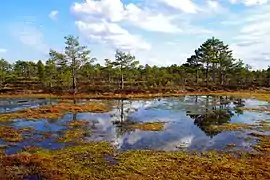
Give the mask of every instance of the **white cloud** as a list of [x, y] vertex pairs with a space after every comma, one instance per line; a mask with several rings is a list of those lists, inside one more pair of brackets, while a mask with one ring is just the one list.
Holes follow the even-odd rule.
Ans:
[[132, 3], [124, 5], [121, 0], [103, 0], [101, 1], [87, 0], [82, 3], [75, 3], [72, 7], [72, 11], [75, 16], [76, 20], [75, 24], [78, 28], [80, 32], [92, 41], [97, 40], [110, 45], [115, 48], [130, 50], [143, 49], [149, 50], [151, 46], [150, 43], [146, 42], [142, 37], [130, 32], [127, 28], [124, 28], [124, 25], [133, 26], [144, 30], [156, 32], [169, 33], [177, 33], [181, 32], [181, 29], [172, 23], [173, 18], [168, 17], [161, 13], [154, 13], [147, 9], [143, 9]]
[[238, 3], [242, 3], [246, 5], [246, 6], [259, 5], [265, 4], [269, 1], [267, 0], [230, 0], [230, 2], [234, 4]]
[[125, 13], [124, 15], [125, 20], [133, 24], [133, 25], [149, 31], [163, 32], [168, 33], [175, 33], [183, 31], [180, 28], [175, 25], [171, 23], [170, 18], [160, 13], [158, 14], [152, 14], [139, 8], [139, 7], [134, 4], [128, 4], [126, 7]]
[[0, 49], [0, 53], [6, 53], [7, 51], [7, 49], [1, 48]]
[[72, 6], [72, 10], [76, 17], [75, 24], [81, 33], [91, 41], [95, 41], [104, 43], [109, 45], [116, 50], [116, 48], [126, 50], [134, 50], [143, 49], [147, 50], [151, 47], [149, 43], [145, 42], [143, 39], [136, 35], [132, 34], [127, 30], [122, 27], [118, 22], [124, 19], [125, 15], [124, 10], [125, 12], [122, 2], [119, 0], [108, 0], [98, 1], [88, 0], [82, 3], [76, 3]]
[[114, 23], [106, 22], [107, 21], [99, 22], [94, 22], [90, 23], [82, 21], [76, 21], [75, 23], [81, 33], [90, 40], [95, 41], [97, 41], [105, 43], [113, 47], [114, 48], [116, 48], [129, 51], [134, 50], [148, 50], [152, 47], [148, 43], [143, 41], [139, 36], [133, 35], [131, 34], [126, 30]]
[[49, 14], [49, 18], [51, 18], [53, 20], [57, 20], [57, 17], [59, 13], [59, 11], [55, 10], [53, 12], [52, 10]]
[[[98, 42], [99, 45], [107, 45], [112, 49], [119, 48], [125, 50], [150, 50], [146, 52], [136, 52], [136, 54], [143, 63], [147, 63], [163, 65], [168, 65], [174, 63], [181, 63], [185, 61], [203, 41], [212, 36], [220, 38], [231, 45], [237, 58], [243, 59], [245, 63], [256, 64], [257, 60], [266, 62], [269, 57], [267, 53], [270, 40], [268, 36], [270, 25], [267, 20], [270, 19], [270, 9], [267, 4], [270, 1], [264, 0], [259, 1], [249, 0], [225, 0], [221, 1], [215, 0], [197, 1], [187, 0], [159, 0], [156, 2], [148, 0], [140, 0], [140, 3], [126, 3], [120, 0], [86, 0], [80, 3], [74, 3], [71, 9], [75, 19], [75, 24], [81, 34], [91, 42]], [[233, 9], [234, 4], [241, 4], [243, 5]], [[256, 4], [265, 6], [251, 6]], [[262, 66], [261, 62], [256, 65]]]
[[[232, 46], [237, 56], [239, 57], [256, 68], [262, 67], [267, 65], [269, 51], [270, 43], [270, 36], [269, 38], [270, 30], [270, 26], [269, 21], [270, 17], [270, 13], [266, 13], [270, 11], [270, 6], [268, 6], [264, 9], [260, 9], [256, 11], [251, 12], [247, 14], [244, 20], [244, 24], [240, 27], [239, 31], [236, 33], [237, 35], [233, 37], [233, 42]], [[244, 19], [241, 13], [239, 16], [239, 21]]]
[[196, 5], [192, 0], [158, 0], [160, 1], [167, 5], [180, 10], [187, 13], [197, 13], [199, 9]]

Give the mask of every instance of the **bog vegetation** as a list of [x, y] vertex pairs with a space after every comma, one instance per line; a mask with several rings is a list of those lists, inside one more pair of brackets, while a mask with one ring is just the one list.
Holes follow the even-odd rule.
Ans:
[[[98, 64], [96, 59], [91, 56], [91, 51], [85, 46], [80, 45], [79, 39], [72, 36], [66, 36], [65, 49], [62, 53], [54, 50], [50, 50], [48, 60], [40, 60], [36, 63], [31, 61], [25, 61], [19, 60], [11, 65], [8, 60], [0, 59], [0, 91], [7, 92], [27, 90], [41, 90], [45, 92], [70, 92], [75, 94], [78, 91], [82, 93], [101, 92], [146, 92], [144, 91], [158, 92], [184, 90], [190, 91], [223, 90], [231, 90], [252, 88], [269, 87], [270, 83], [270, 68], [259, 70], [251, 70], [251, 66], [244, 64], [242, 60], [233, 58], [233, 53], [228, 46], [220, 40], [213, 37], [205, 41], [184, 64], [175, 64], [170, 66], [164, 67], [145, 65], [141, 65], [137, 59], [132, 54], [117, 50], [115, 54], [115, 59], [105, 59], [105, 65]], [[181, 59], [174, 61], [181, 62]]]

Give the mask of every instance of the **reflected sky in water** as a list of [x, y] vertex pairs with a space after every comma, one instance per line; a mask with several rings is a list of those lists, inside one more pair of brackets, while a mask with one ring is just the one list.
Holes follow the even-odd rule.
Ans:
[[[55, 149], [67, 146], [67, 144], [56, 143], [56, 139], [60, 137], [62, 131], [68, 128], [62, 125], [74, 119], [81, 120], [85, 120], [89, 122], [86, 128], [90, 135], [84, 138], [87, 141], [108, 141], [120, 151], [135, 149], [147, 149], [171, 151], [180, 150], [188, 151], [193, 150], [203, 151], [204, 150], [225, 150], [228, 144], [235, 144], [235, 150], [252, 150], [252, 145], [257, 142], [254, 139], [246, 140], [248, 132], [235, 131], [235, 132], [211, 130], [209, 125], [221, 125], [225, 123], [241, 123], [254, 124], [258, 123], [262, 120], [270, 120], [270, 115], [264, 113], [248, 111], [240, 111], [235, 108], [240, 107], [246, 107], [251, 108], [268, 107], [270, 103], [253, 99], [234, 99], [229, 97], [199, 96], [182, 96], [184, 97], [167, 98], [144, 100], [127, 100], [105, 101], [113, 105], [110, 112], [101, 114], [91, 113], [67, 114], [59, 120], [51, 121], [45, 119], [36, 121], [17, 120], [11, 124], [16, 128], [27, 127], [33, 127], [35, 130], [34, 134], [16, 146], [7, 149], [8, 153], [12, 153], [26, 145], [33, 145], [51, 149]], [[156, 121], [166, 122], [164, 131], [156, 132], [136, 130], [131, 130], [127, 125], [148, 122], [158, 122]], [[37, 137], [43, 132], [49, 132], [53, 134], [51, 137], [36, 142]]]
[[15, 98], [0, 98], [0, 114], [3, 113], [13, 112], [24, 109], [29, 108], [33, 108], [46, 105], [50, 105], [55, 103], [58, 101], [55, 99], [48, 99], [42, 98], [38, 99], [34, 98], [19, 98], [21, 99]]

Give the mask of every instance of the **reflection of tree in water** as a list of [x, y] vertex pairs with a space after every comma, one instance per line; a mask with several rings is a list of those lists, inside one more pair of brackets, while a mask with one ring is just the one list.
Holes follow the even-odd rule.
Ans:
[[[212, 97], [212, 102], [210, 106], [209, 100], [209, 96], [207, 96], [206, 99], [205, 107], [204, 111], [203, 111], [199, 113], [192, 113], [188, 111], [187, 110], [187, 115], [194, 119], [194, 124], [198, 126], [201, 130], [205, 132], [206, 135], [212, 137], [220, 133], [221, 131], [211, 128], [214, 126], [223, 125], [221, 124], [229, 123], [234, 114], [233, 113], [231, 109], [229, 108], [229, 104], [234, 100], [227, 98], [229, 97], [219, 97], [218, 101], [216, 97]], [[240, 100], [242, 104], [244, 102]]]
[[240, 98], [236, 98], [238, 99], [235, 99], [233, 103], [235, 106], [235, 108], [234, 109], [236, 114], [241, 115], [243, 114], [243, 110], [240, 108], [245, 106], [245, 101]]
[[[132, 106], [132, 101], [123, 102], [125, 101], [123, 100], [118, 100], [117, 105], [118, 103], [117, 109], [117, 113], [113, 114], [111, 117], [115, 119], [113, 122], [113, 123], [116, 127], [116, 133], [118, 137], [121, 136], [122, 136], [126, 133], [130, 132], [132, 130], [128, 127], [131, 125], [138, 123], [138, 122], [131, 118], [129, 116], [130, 113], [137, 111], [137, 109], [133, 107]], [[126, 107], [124, 106], [127, 105]]]
[[221, 131], [211, 128], [214, 125], [221, 125], [227, 123], [229, 123], [231, 118], [233, 115], [233, 113], [229, 110], [221, 109], [223, 110], [215, 110], [206, 112], [203, 114], [188, 114], [193, 120], [194, 118], [194, 124], [198, 126], [200, 129], [204, 131], [206, 135], [212, 137], [220, 133]]
[[[87, 121], [87, 126], [84, 126], [80, 128], [85, 128], [93, 130], [98, 128], [97, 127], [96, 125], [100, 122], [96, 121], [92, 120], [94, 121]], [[78, 119], [77, 117], [78, 113], [73, 113], [72, 116], [72, 121], [82, 120], [83, 122], [83, 119]]]

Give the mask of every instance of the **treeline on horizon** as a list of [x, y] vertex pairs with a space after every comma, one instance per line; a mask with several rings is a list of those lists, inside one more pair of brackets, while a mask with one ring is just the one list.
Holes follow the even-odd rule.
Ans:
[[70, 35], [65, 38], [65, 51], [61, 53], [50, 49], [49, 58], [44, 65], [41, 60], [36, 63], [31, 61], [23, 61], [19, 60], [12, 64], [5, 60], [0, 58], [0, 92], [9, 92], [27, 90], [41, 90], [44, 92], [53, 92], [57, 93], [70, 92], [77, 93], [78, 91], [82, 93], [91, 92], [147, 92], [167, 92], [183, 90], [190, 91], [225, 90], [231, 90], [267, 87], [270, 87], [270, 68], [259, 70], [251, 70], [250, 65], [244, 64], [242, 60], [238, 60], [233, 57], [233, 53], [226, 44], [222, 41], [213, 37], [205, 41], [184, 64], [175, 64], [170, 66], [164, 67], [145, 65], [141, 65], [134, 55], [116, 49], [115, 59], [105, 59], [105, 65], [101, 65], [97, 63], [95, 58], [90, 58], [91, 51], [85, 46], [80, 45], [79, 38]]

